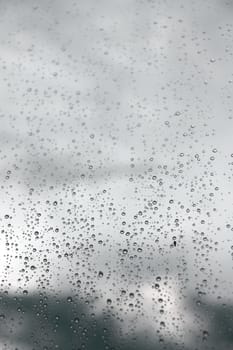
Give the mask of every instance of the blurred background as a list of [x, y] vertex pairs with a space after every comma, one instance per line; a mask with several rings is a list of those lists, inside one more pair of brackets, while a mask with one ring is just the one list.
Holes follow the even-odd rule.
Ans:
[[233, 4], [231, 0], [182, 1], [134, 0], [65, 0], [9, 0], [0, 2], [0, 220], [1, 225], [0, 246], [0, 348], [4, 350], [88, 350], [173, 349], [196, 350], [233, 348], [233, 240], [232, 236], [233, 108]]

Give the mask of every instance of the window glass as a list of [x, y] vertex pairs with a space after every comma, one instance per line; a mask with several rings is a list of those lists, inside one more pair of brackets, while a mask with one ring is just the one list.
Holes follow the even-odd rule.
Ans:
[[4, 350], [148, 350], [153, 349], [228, 350], [233, 348], [233, 232], [232, 212], [233, 194], [233, 119], [233, 5], [231, 0], [65, 0], [9, 0], [0, 2], [0, 187], [1, 226], [0, 245], [0, 348]]

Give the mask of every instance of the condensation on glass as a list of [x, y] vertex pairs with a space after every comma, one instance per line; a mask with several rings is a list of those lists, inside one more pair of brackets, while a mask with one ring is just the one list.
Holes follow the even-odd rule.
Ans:
[[165, 0], [65, 0], [9, 0], [0, 2], [0, 208], [1, 233], [0, 238], [0, 349], [5, 350], [139, 350], [161, 349], [176, 350], [228, 350], [233, 348], [233, 222], [232, 215], [233, 193], [233, 101], [233, 3], [229, 0]]

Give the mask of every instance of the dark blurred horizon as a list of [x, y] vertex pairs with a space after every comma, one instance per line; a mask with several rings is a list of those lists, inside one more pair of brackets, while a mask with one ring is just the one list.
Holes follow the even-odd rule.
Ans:
[[[20, 295], [15, 293], [15, 296], [4, 293], [0, 295], [0, 305], [1, 309], [0, 320], [0, 335], [3, 350], [9, 345], [12, 350], [15, 343], [17, 350], [30, 349], [37, 350], [41, 349], [45, 350], [56, 349], [77, 350], [81, 349], [92, 350], [116, 350], [159, 349], [176, 350], [181, 349], [185, 350], [204, 349], [229, 349], [232, 343], [233, 337], [232, 321], [233, 315], [233, 305], [221, 304], [212, 304], [208, 300], [199, 304], [190, 299], [190, 305], [198, 316], [200, 323], [199, 332], [192, 334], [192, 343], [188, 346], [163, 336], [163, 329], [166, 325], [160, 323], [154, 331], [142, 332], [135, 330], [132, 321], [132, 327], [128, 332], [124, 332], [124, 324], [119, 321], [114, 309], [109, 306], [100, 314], [96, 314], [94, 310], [86, 300], [81, 300], [76, 296], [70, 295], [59, 297], [59, 295], [47, 295], [45, 291], [38, 294], [31, 294], [25, 291]], [[202, 328], [201, 322], [206, 316], [210, 321], [208, 328]]]

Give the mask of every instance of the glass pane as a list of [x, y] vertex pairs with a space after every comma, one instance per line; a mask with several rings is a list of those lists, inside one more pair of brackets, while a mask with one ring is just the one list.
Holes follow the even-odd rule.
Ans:
[[233, 244], [232, 234], [233, 170], [232, 115], [233, 69], [233, 9], [231, 1], [169, 0], [78, 0], [9, 0], [0, 2], [0, 97], [1, 220], [0, 346], [2, 350], [147, 350], [151, 349], [228, 350], [233, 348], [233, 291], [232, 280]]

